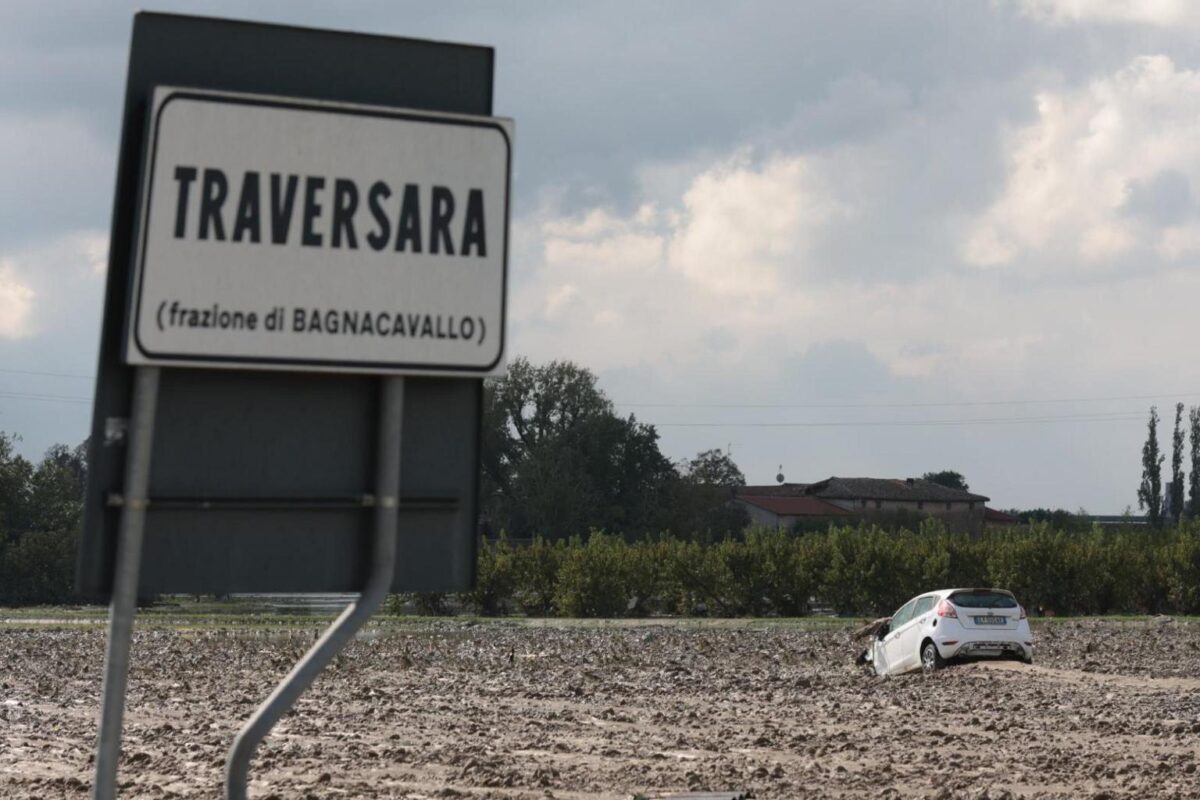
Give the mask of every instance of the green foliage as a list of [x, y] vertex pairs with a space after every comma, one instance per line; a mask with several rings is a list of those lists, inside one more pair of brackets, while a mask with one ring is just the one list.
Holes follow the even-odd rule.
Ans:
[[1080, 595], [1079, 578], [1079, 544], [1076, 537], [1053, 529], [1043, 523], [1036, 523], [1027, 530], [1001, 532], [990, 536], [995, 546], [988, 560], [989, 584], [1009, 589], [1029, 607], [1062, 610], [1075, 608]]
[[1200, 406], [1189, 408], [1189, 427], [1190, 461], [1188, 515], [1190, 519], [1200, 519]]
[[73, 450], [60, 445], [51, 448], [36, 466], [14, 452], [15, 437], [0, 433], [0, 604], [62, 603], [72, 598], [76, 552], [82, 513], [82, 500], [86, 476], [86, 445], [81, 445]]
[[641, 605], [644, 609], [656, 586], [659, 566], [653, 558], [654, 545], [645, 542], [630, 544], [617, 537], [593, 531], [584, 543], [577, 537], [572, 538], [559, 570], [554, 605], [559, 614], [570, 617], [615, 617], [628, 615]]
[[502, 534], [500, 539], [494, 543], [482, 538], [479, 547], [476, 568], [476, 583], [474, 589], [467, 594], [467, 600], [476, 613], [485, 616], [495, 616], [504, 614], [508, 610], [516, 585], [516, 559], [506, 536]]
[[1184, 433], [1182, 426], [1182, 420], [1184, 408], [1184, 403], [1177, 403], [1172, 439], [1172, 480], [1169, 489], [1169, 505], [1172, 518], [1168, 522], [1174, 523], [1182, 519], [1185, 511], [1185, 478], [1183, 467]]
[[1158, 415], [1156, 407], [1151, 407], [1146, 441], [1143, 448], [1143, 472], [1137, 495], [1140, 508], [1146, 510], [1151, 526], [1157, 528], [1162, 524], [1162, 504], [1161, 467], [1165, 457], [1160, 454], [1157, 437]]
[[708, 531], [720, 536], [739, 534], [750, 522], [746, 509], [730, 502], [733, 487], [746, 480], [729, 455], [718, 450], [706, 450], [677, 468], [660, 452], [657, 430], [631, 416], [618, 417], [613, 404], [598, 387], [595, 374], [569, 361], [535, 365], [523, 358], [515, 358], [504, 377], [484, 383], [481, 459], [481, 501], [489, 535], [500, 528], [519, 538], [541, 536], [559, 540], [592, 528], [639, 537], [667, 530], [690, 533]]
[[0, 602], [13, 605], [32, 604], [57, 604], [69, 602], [74, 592], [74, 567], [78, 541], [76, 532], [32, 531], [0, 549]]
[[1024, 523], [1047, 523], [1055, 529], [1077, 532], [1090, 530], [1091, 524], [1084, 514], [1074, 514], [1064, 509], [1033, 508], [1024, 510], [1014, 509], [1007, 512], [1020, 519]]
[[385, 614], [399, 615], [404, 613], [405, 606], [411, 604], [414, 613], [423, 616], [445, 616], [453, 613], [449, 603], [450, 595], [442, 592], [417, 592], [411, 593], [389, 594], [384, 603], [383, 608]]
[[529, 546], [515, 549], [513, 556], [513, 571], [516, 585], [513, 598], [520, 611], [533, 616], [545, 616], [553, 613], [559, 572], [566, 550], [566, 542], [562, 540], [552, 542], [541, 537], [535, 537]]
[[701, 452], [694, 458], [680, 463], [677, 477], [670, 483], [667, 513], [663, 520], [663, 527], [683, 535], [691, 534], [713, 539], [738, 536], [750, 525], [750, 515], [744, 505], [731, 502], [734, 487], [745, 485], [745, 476], [727, 453], [714, 449]]
[[478, 587], [463, 599], [480, 614], [500, 614], [515, 609], [527, 614], [590, 617], [639, 616], [656, 613], [721, 616], [798, 616], [822, 608], [842, 614], [888, 615], [913, 596], [936, 588], [994, 586], [1010, 589], [1033, 614], [1040, 610], [1061, 614], [1150, 613], [1200, 613], [1200, 521], [1163, 531], [1141, 526], [1063, 531], [1046, 522], [989, 532], [979, 537], [948, 531], [939, 520], [925, 519], [914, 529], [892, 530], [874, 525], [844, 526], [803, 534], [775, 529], [748, 529], [742, 537], [709, 542], [665, 536], [633, 542], [597, 531], [585, 539], [482, 542]]
[[949, 488], [964, 491], [969, 491], [969, 487], [964, 476], [959, 472], [951, 470], [943, 470], [935, 472], [928, 472], [922, 475], [922, 479]]
[[481, 494], [485, 515], [491, 525], [521, 537], [537, 535], [561, 539], [592, 526], [639, 535], [660, 529], [676, 473], [669, 460], [659, 452], [657, 430], [630, 417], [618, 417], [610, 400], [598, 389], [593, 372], [566, 361], [536, 366], [521, 357], [511, 363], [504, 378], [486, 382], [484, 392]]
[[1168, 599], [1171, 606], [1179, 612], [1187, 614], [1200, 614], [1200, 531], [1194, 526], [1190, 528], [1182, 528], [1172, 534], [1164, 555]]

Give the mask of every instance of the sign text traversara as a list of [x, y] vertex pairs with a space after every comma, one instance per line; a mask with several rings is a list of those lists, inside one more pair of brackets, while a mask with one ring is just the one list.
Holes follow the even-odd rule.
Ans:
[[437, 114], [286, 98], [158, 87], [155, 92], [141, 205], [133, 305], [126, 348], [129, 363], [259, 368], [338, 370], [412, 374], [489, 375], [503, 368], [512, 122], [506, 119]]

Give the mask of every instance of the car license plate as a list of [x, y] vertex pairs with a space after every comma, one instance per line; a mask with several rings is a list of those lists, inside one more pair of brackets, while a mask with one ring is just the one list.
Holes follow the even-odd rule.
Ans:
[[1007, 618], [1003, 616], [992, 616], [977, 616], [974, 618], [977, 625], [1005, 625], [1007, 622]]

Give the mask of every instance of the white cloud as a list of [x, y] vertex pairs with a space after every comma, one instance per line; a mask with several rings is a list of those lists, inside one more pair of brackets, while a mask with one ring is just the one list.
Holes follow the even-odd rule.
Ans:
[[107, 236], [97, 231], [79, 231], [5, 255], [0, 253], [0, 338], [19, 339], [32, 337], [55, 329], [60, 321], [74, 317], [80, 308], [97, 308], [102, 295], [107, 253]]
[[788, 272], [794, 277], [804, 272], [807, 237], [837, 213], [848, 213], [834, 197], [823, 193], [805, 158], [775, 156], [756, 168], [745, 153], [713, 167], [696, 176], [682, 198], [679, 221], [670, 233], [667, 261], [670, 267], [686, 276], [697, 285], [726, 298], [753, 296], [780, 290]]
[[35, 293], [18, 275], [12, 264], [6, 261], [0, 261], [0, 338], [18, 339], [27, 337], [31, 333], [30, 326], [31, 308]]
[[1028, 17], [1052, 24], [1093, 23], [1137, 23], [1165, 27], [1197, 22], [1200, 17], [1195, 3], [1190, 0], [1020, 0], [1020, 8]]
[[[899, 261], [921, 262], [920, 269], [840, 269], [823, 263], [830, 248], [910, 216], [904, 192], [889, 182], [913, 180], [910, 172], [878, 169], [896, 141], [758, 157], [743, 149], [695, 170], [689, 179], [647, 183], [627, 214], [606, 207], [564, 214], [550, 204], [517, 222], [521, 254], [511, 308], [513, 352], [539, 360], [569, 358], [599, 371], [647, 369], [669, 381], [691, 373], [736, 375], [747, 387], [771, 382], [781, 365], [834, 340], [860, 344], [897, 380], [916, 378], [937, 394], [976, 399], [1066, 393], [1118, 373], [1126, 384], [1161, 385], [1164, 374], [1183, 387], [1200, 385], [1200, 368], [1187, 353], [1194, 323], [1190, 307], [1200, 292], [1200, 273], [1188, 259], [1200, 250], [1200, 218], [1162, 209], [1162, 197], [1175, 203], [1200, 176], [1188, 115], [1200, 110], [1195, 74], [1177, 71], [1169, 61], [1146, 58], [1073, 94], [1041, 97], [1038, 122], [1014, 136], [1008, 179], [998, 200], [973, 223], [968, 248], [976, 263], [1013, 264], [1013, 269], [961, 270], [957, 239], [924, 239], [893, 255]], [[1035, 255], [1068, 274], [1084, 273], [1132, 251], [1148, 257], [1155, 269], [1103, 271], [1088, 280], [1045, 281], [1029, 270], [1014, 269]], [[951, 230], [958, 210], [946, 207], [944, 221], [921, 219], [916, 224]], [[638, 174], [663, 174], [671, 169], [642, 164]], [[862, 198], [872, 194], [897, 199], [867, 205]], [[1185, 177], [1154, 183], [1164, 169]], [[941, 121], [931, 117], [921, 124], [935, 135]], [[1193, 109], [1176, 109], [1181, 95]]]
[[[715, 328], [734, 327], [751, 347], [759, 342], [759, 334], [804, 311], [803, 293], [792, 289], [804, 282], [808, 240], [825, 223], [850, 211], [821, 186], [822, 180], [800, 156], [769, 156], [757, 161], [742, 151], [695, 173], [678, 196], [647, 197], [627, 216], [599, 208], [577, 215], [563, 215], [549, 208], [517, 225], [529, 277], [514, 291], [513, 319], [525, 332], [522, 346], [531, 354], [570, 357], [597, 368], [627, 364], [689, 360]], [[787, 295], [786, 308], [777, 301]]]
[[1191, 250], [1194, 237], [1179, 220], [1198, 220], [1191, 198], [1200, 188], [1200, 72], [1178, 68], [1167, 56], [1137, 57], [1126, 67], [1074, 91], [1041, 93], [1037, 98], [1037, 121], [1011, 135], [1005, 148], [1009, 171], [1003, 192], [968, 228], [962, 250], [965, 260], [980, 267], [993, 267], [1025, 262], [1039, 270], [1096, 271], [1110, 267], [1122, 257], [1148, 250], [1175, 257]]

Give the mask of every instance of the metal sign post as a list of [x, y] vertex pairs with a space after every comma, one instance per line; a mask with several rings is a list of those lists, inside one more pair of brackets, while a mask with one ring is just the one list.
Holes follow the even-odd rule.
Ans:
[[152, 442], [160, 372], [158, 367], [143, 367], [136, 370], [132, 412], [128, 432], [128, 451], [125, 482], [126, 492], [122, 506], [102, 690], [101, 718], [96, 748], [93, 796], [96, 800], [114, 800], [129, 663], [129, 658], [140, 571]]
[[244, 799], [254, 748], [391, 592], [467, 590], [474, 582], [483, 378], [504, 370], [512, 120], [492, 117], [493, 50], [485, 47], [144, 12], [134, 17], [111, 234], [77, 585], [80, 595], [112, 602], [93, 798], [114, 799], [134, 612], [138, 595], [335, 592], [361, 592], [271, 694], [238, 734], [226, 762], [226, 796]]
[[404, 377], [383, 378], [377, 456], [373, 560], [370, 577], [358, 600], [349, 606], [280, 683], [242, 728], [235, 740], [227, 758], [225, 792], [227, 800], [246, 800], [250, 761], [256, 748], [278, 720], [295, 702], [336, 654], [351, 641], [356, 633], [385, 600], [392, 582], [396, 552], [396, 527], [399, 498], [393, 493], [400, 482], [400, 459], [403, 415]]

